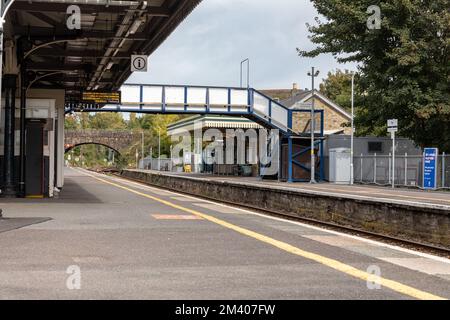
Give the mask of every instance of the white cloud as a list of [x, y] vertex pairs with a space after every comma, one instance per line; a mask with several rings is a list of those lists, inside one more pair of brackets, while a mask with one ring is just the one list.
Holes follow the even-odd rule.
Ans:
[[310, 81], [306, 74], [312, 66], [318, 67], [324, 77], [328, 71], [337, 68], [355, 69], [353, 65], [339, 65], [331, 55], [323, 55], [313, 59], [297, 57], [296, 48], [309, 49], [315, 47], [308, 39], [307, 22], [313, 23], [317, 13], [311, 3], [305, 0], [204, 0], [185, 21], [149, 59], [149, 73], [131, 75], [129, 82], [176, 84], [185, 84], [235, 86], [239, 84], [239, 66], [242, 59], [249, 57], [251, 61], [251, 86], [257, 88], [290, 88], [293, 82], [299, 83], [302, 88], [311, 88]]

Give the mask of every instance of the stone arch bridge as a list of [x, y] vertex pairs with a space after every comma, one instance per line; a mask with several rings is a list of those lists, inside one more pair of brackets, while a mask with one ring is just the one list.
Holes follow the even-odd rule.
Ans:
[[141, 133], [131, 132], [133, 131], [115, 130], [66, 130], [65, 133], [65, 145], [64, 143], [65, 153], [76, 147], [81, 145], [92, 144], [102, 145], [112, 149], [120, 154], [132, 145], [140, 141], [141, 141]]

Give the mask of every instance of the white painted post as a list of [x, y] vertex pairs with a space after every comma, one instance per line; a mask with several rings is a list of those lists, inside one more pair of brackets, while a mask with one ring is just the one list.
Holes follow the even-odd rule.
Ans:
[[423, 150], [421, 163], [422, 173], [422, 188], [426, 187], [424, 185], [424, 171], [423, 173], [424, 168], [425, 154], [425, 153]]
[[377, 167], [377, 155], [375, 152], [374, 157], [374, 184], [376, 184]]
[[162, 170], [161, 169], [160, 165], [161, 153], [161, 134], [159, 129], [158, 131], [158, 171]]
[[173, 147], [171, 144], [170, 149], [170, 160], [171, 158], [170, 163], [170, 172], [174, 171], [173, 170]]
[[392, 177], [390, 177], [390, 179], [392, 184], [392, 188], [395, 188], [395, 134], [398, 130], [398, 119], [389, 119], [387, 122], [387, 126], [388, 132], [392, 133], [391, 134], [392, 144]]
[[442, 188], [446, 187], [445, 186], [445, 157], [446, 155], [444, 151], [442, 154], [442, 159], [441, 163], [442, 167], [442, 180], [441, 178]]
[[151, 146], [150, 149], [150, 170], [153, 170], [153, 151]]
[[351, 153], [350, 158], [351, 156], [350, 173], [351, 177], [350, 180], [350, 184], [353, 185], [354, 183], [354, 158], [353, 160], [354, 154], [354, 134], [355, 130], [354, 125], [354, 80], [355, 74], [356, 73], [352, 72], [351, 89]]
[[392, 188], [395, 188], [395, 132], [393, 132], [392, 135]]
[[136, 149], [136, 154], [135, 152], [136, 162], [136, 169], [139, 169], [139, 153], [137, 147]]
[[363, 182], [363, 177], [362, 179], [363, 173], [363, 155], [361, 152], [360, 169], [360, 181]]
[[407, 171], [408, 173], [407, 168], [408, 163], [407, 156], [408, 156], [406, 152], [405, 155], [405, 177], [404, 179], [405, 183], [404, 183], [406, 187], [407, 185]]
[[388, 162], [389, 163], [388, 168], [388, 176], [389, 184], [391, 184], [391, 164], [392, 166], [391, 159], [391, 153], [389, 153]]
[[145, 169], [144, 162], [144, 152], [145, 154], [144, 147], [144, 131], [141, 131], [141, 149], [142, 155], [141, 153], [142, 163], [142, 168], [140, 169]]

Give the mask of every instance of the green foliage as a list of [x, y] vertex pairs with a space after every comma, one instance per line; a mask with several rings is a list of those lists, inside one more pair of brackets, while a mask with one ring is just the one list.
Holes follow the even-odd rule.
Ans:
[[123, 118], [122, 114], [118, 113], [114, 113], [106, 112], [107, 113], [102, 113], [90, 114], [87, 123], [87, 128], [105, 130], [121, 130], [126, 129], [127, 126], [125, 121]]
[[[130, 114], [129, 120], [124, 120], [122, 113], [94, 113], [90, 114], [82, 113], [66, 116], [65, 127], [68, 130], [92, 129], [105, 130], [128, 130], [137, 134], [144, 132], [144, 156], [149, 156], [151, 147], [153, 150], [153, 157], [158, 157], [158, 140], [159, 132], [161, 135], [161, 156], [169, 157], [171, 141], [167, 134], [167, 126], [183, 117], [176, 115], [146, 115], [138, 116], [135, 114]], [[82, 160], [84, 162], [83, 166], [90, 167], [101, 167], [108, 166], [111, 159], [110, 151], [105, 147], [94, 145], [83, 145], [85, 146], [75, 148], [70, 154], [70, 161], [72, 165], [80, 165]], [[136, 150], [139, 154], [139, 158], [142, 158], [141, 149], [141, 140], [139, 139], [126, 150], [121, 150], [122, 154], [121, 157], [115, 156], [114, 161], [115, 167], [136, 166]]]
[[[390, 118], [399, 118], [400, 134], [414, 140], [419, 146], [434, 146], [445, 152], [450, 152], [450, 5], [448, 0], [395, 0], [385, 1], [363, 0], [312, 0], [317, 10], [326, 20], [316, 19], [316, 24], [309, 27], [311, 41], [319, 46], [309, 52], [298, 48], [300, 56], [313, 57], [323, 53], [331, 53], [341, 62], [353, 61], [359, 63], [360, 79], [359, 83], [361, 99], [358, 103], [356, 123], [359, 134], [386, 135], [386, 120]], [[381, 9], [382, 19], [381, 30], [369, 30], [366, 25], [369, 15], [365, 12], [370, 5], [378, 5]]]
[[65, 130], [76, 130], [80, 129], [80, 123], [79, 118], [75, 115], [66, 115], [64, 124]]
[[120, 159], [116, 153], [113, 157], [113, 151], [105, 146], [99, 145], [84, 145], [78, 146], [71, 150], [70, 153], [66, 154], [65, 159], [73, 166], [79, 165], [90, 168], [94, 168], [107, 167], [113, 164], [113, 160], [116, 164]]
[[[320, 85], [320, 92], [345, 109], [345, 110], [350, 112], [351, 108], [351, 84], [352, 74], [347, 70], [343, 71], [338, 69], [334, 72], [329, 72], [326, 79], [323, 79], [323, 81]], [[358, 94], [358, 78], [359, 77], [355, 76], [355, 103], [357, 102]]]

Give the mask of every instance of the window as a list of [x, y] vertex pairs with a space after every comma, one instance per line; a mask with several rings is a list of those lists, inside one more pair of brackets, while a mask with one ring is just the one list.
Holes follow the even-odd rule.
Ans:
[[383, 142], [368, 142], [368, 152], [371, 153], [381, 153], [383, 152], [382, 143]]

